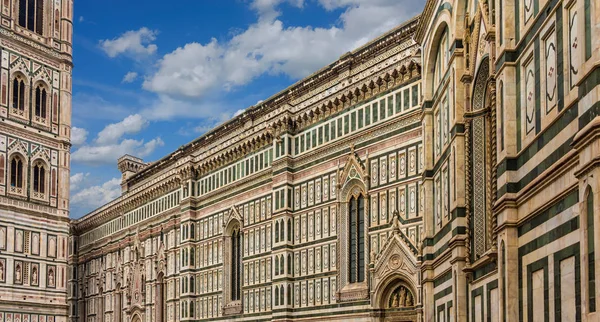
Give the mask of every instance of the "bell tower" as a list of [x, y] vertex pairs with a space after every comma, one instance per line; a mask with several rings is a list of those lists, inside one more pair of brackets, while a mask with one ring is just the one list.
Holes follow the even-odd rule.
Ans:
[[45, 320], [55, 316], [55, 322], [66, 322], [70, 311], [67, 304], [67, 298], [73, 295], [69, 280], [72, 276], [68, 270], [69, 253], [74, 250], [68, 249], [69, 221], [69, 198], [72, 73], [72, 34], [73, 0], [1, 0], [0, 5], [0, 250], [2, 256], [0, 260], [0, 295], [0, 313], [21, 313], [21, 320], [32, 319], [36, 316]]

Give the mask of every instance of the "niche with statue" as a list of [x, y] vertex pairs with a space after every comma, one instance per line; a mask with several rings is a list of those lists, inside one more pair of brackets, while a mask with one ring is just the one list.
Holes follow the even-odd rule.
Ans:
[[405, 308], [405, 307], [409, 308], [414, 306], [414, 297], [411, 291], [407, 287], [403, 286], [398, 286], [391, 294], [388, 304], [389, 308]]

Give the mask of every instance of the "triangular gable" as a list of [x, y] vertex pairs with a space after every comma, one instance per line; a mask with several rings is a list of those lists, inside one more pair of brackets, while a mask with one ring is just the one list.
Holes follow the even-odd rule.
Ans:
[[22, 154], [24, 155], [22, 156], [28, 156], [28, 150], [27, 143], [17, 139], [13, 139], [9, 138], [9, 142], [8, 151], [11, 153], [18, 152]]
[[339, 181], [343, 187], [349, 180], [356, 179], [363, 181], [366, 176], [366, 171], [364, 166], [362, 162], [356, 153], [354, 149], [354, 145], [352, 145], [350, 153], [347, 158], [346, 163], [342, 171], [339, 175]]
[[46, 149], [40, 148], [34, 153], [33, 154], [32, 160], [34, 160], [38, 158], [40, 158], [50, 163], [50, 158], [49, 151]]
[[237, 220], [240, 224], [240, 226], [243, 226], [243, 218], [240, 214], [235, 206], [232, 206], [229, 211], [226, 219], [223, 223], [223, 228], [226, 228], [233, 219]]
[[[416, 276], [418, 269], [415, 256], [409, 248], [402, 240], [399, 234], [399, 231], [394, 231], [377, 256], [375, 260], [375, 270], [376, 276], [382, 278], [392, 273], [400, 271], [406, 276]], [[418, 282], [415, 280], [411, 282]]]

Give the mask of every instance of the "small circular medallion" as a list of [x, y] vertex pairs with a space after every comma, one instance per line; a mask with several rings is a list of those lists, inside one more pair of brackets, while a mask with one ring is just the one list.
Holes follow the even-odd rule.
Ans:
[[396, 254], [395, 254], [391, 256], [389, 261], [389, 265], [391, 269], [398, 269], [400, 266], [402, 262], [400, 255]]

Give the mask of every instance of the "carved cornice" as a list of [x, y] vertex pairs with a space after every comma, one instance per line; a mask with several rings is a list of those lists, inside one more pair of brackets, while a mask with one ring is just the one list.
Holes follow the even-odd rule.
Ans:
[[426, 33], [428, 29], [428, 26], [431, 21], [435, 7], [439, 0], [427, 0], [425, 7], [420, 17], [417, 29], [415, 33], [415, 39], [418, 43], [422, 44]]
[[[27, 38], [11, 30], [1, 27], [0, 28], [0, 43], [1, 45], [15, 50], [21, 52], [25, 51], [28, 55], [57, 69], [60, 69], [60, 65], [55, 62], [30, 52], [21, 46], [14, 44], [25, 44], [39, 53], [55, 58], [71, 66], [72, 64], [72, 59], [71, 55], [61, 54], [51, 47], [33, 40]], [[7, 38], [11, 41], [4, 41], [3, 37]]]
[[[411, 38], [417, 26], [418, 16], [407, 22], [353, 52], [345, 54], [337, 61], [269, 98], [259, 105], [248, 108], [240, 115], [208, 132], [192, 142], [181, 147], [174, 152], [131, 177], [128, 181], [129, 186], [134, 186], [155, 174], [176, 163], [181, 158], [194, 156], [204, 160], [198, 166], [200, 174], [232, 161], [239, 157], [240, 153], [247, 154], [255, 150], [256, 142], [265, 139], [269, 140], [286, 131], [304, 127], [331, 111], [343, 109], [345, 103], [354, 104], [375, 88], [379, 90], [398, 84], [398, 80], [404, 81], [420, 74], [420, 66], [416, 60], [411, 60], [411, 54], [404, 58], [405, 65], [400, 64], [395, 56], [389, 56], [416, 47]], [[343, 94], [339, 94], [325, 103], [316, 106], [302, 114], [292, 108], [299, 98], [317, 97], [327, 89], [324, 85], [340, 83], [347, 80], [348, 85]], [[391, 59], [385, 69], [378, 67], [375, 75], [360, 75], [386, 59]], [[240, 140], [234, 134], [244, 134], [251, 129], [252, 138]], [[288, 111], [273, 121], [271, 114], [278, 109]], [[386, 52], [393, 52], [386, 56]]]
[[136, 208], [181, 186], [181, 178], [178, 176], [172, 176], [149, 188], [134, 194], [128, 193], [116, 199], [88, 215], [72, 222], [76, 232], [79, 234], [83, 233], [92, 228], [94, 228], [122, 215]]

